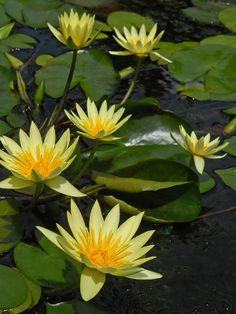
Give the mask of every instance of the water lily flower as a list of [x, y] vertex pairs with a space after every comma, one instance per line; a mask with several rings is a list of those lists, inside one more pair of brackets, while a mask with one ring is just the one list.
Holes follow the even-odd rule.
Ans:
[[76, 188], [68, 181], [60, 175], [62, 171], [66, 169], [71, 164], [75, 157], [76, 156], [71, 157], [78, 141], [78, 137], [70, 147], [70, 133], [69, 129], [64, 132], [59, 141], [55, 143], [56, 139], [55, 130], [52, 126], [47, 133], [43, 142], [39, 130], [34, 122], [31, 122], [29, 137], [22, 129], [19, 132], [20, 145], [10, 138], [6, 136], [2, 136], [0, 140], [6, 151], [0, 150], [0, 164], [10, 171], [13, 175], [2, 181], [0, 181], [0, 188], [5, 189], [21, 189], [36, 185], [37, 184], [44, 184], [57, 192], [74, 197], [86, 196]]
[[73, 112], [69, 113], [69, 112], [65, 110], [66, 115], [77, 128], [81, 130], [78, 133], [88, 138], [103, 141], [111, 141], [119, 139], [119, 137], [115, 137], [110, 135], [113, 133], [123, 125], [132, 115], [129, 115], [120, 121], [119, 121], [125, 110], [124, 108], [121, 108], [115, 112], [115, 105], [112, 105], [108, 110], [106, 100], [104, 100], [101, 106], [99, 111], [98, 111], [95, 103], [89, 99], [87, 101], [87, 116], [80, 105], [76, 104], [76, 108], [78, 115]]
[[56, 38], [62, 43], [67, 46], [71, 49], [77, 50], [87, 46], [92, 42], [97, 34], [91, 38], [92, 31], [94, 26], [95, 16], [90, 17], [89, 15], [85, 13], [80, 17], [79, 17], [78, 13], [71, 10], [69, 16], [66, 12], [58, 17], [59, 23], [59, 31], [55, 28], [48, 22], [48, 26], [51, 31]]
[[210, 141], [210, 133], [198, 139], [194, 131], [192, 131], [190, 136], [181, 124], [179, 127], [181, 138], [182, 136], [183, 142], [178, 141], [172, 136], [176, 143], [191, 154], [192, 154], [195, 166], [197, 170], [200, 174], [202, 174], [204, 169], [205, 164], [205, 160], [204, 158], [214, 159], [218, 159], [222, 158], [227, 154], [221, 155], [214, 155], [225, 148], [229, 143], [227, 142], [219, 146], [220, 142], [219, 137], [215, 139], [212, 141]]
[[71, 211], [66, 213], [68, 221], [73, 237], [63, 228], [57, 224], [59, 234], [42, 227], [37, 227], [49, 240], [66, 253], [79, 262], [85, 264], [81, 274], [80, 283], [80, 289], [82, 298], [87, 301], [96, 296], [105, 283], [106, 274], [118, 276], [122, 276], [133, 279], [144, 280], [158, 279], [162, 277], [161, 274], [147, 270], [139, 266], [144, 263], [155, 258], [155, 256], [147, 257], [143, 257], [148, 251], [152, 249], [153, 245], [148, 245], [144, 246], [155, 230], [145, 232], [133, 238], [141, 222], [143, 213], [131, 217], [118, 227], [120, 218], [120, 212], [119, 205], [114, 206], [105, 219], [103, 218], [99, 204], [96, 200], [93, 206], [90, 215], [89, 224], [89, 228], [86, 227], [80, 211], [73, 200], [71, 200]]
[[139, 31], [132, 25], [130, 32], [124, 25], [123, 30], [123, 35], [119, 30], [115, 28], [114, 29], [116, 36], [113, 36], [117, 43], [125, 49], [125, 51], [111, 51], [108, 53], [120, 56], [135, 55], [142, 58], [149, 56], [152, 61], [156, 60], [159, 58], [171, 63], [172, 61], [166, 58], [159, 53], [156, 49], [158, 44], [160, 40], [163, 35], [164, 31], [160, 32], [156, 37], [157, 28], [157, 24], [154, 25], [148, 35], [146, 33], [146, 28], [143, 23]]

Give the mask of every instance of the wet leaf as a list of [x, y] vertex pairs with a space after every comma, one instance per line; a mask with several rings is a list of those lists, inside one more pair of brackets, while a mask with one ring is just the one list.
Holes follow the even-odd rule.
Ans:
[[17, 266], [24, 275], [31, 280], [36, 283], [42, 286], [51, 288], [74, 282], [78, 280], [81, 269], [81, 264], [73, 260], [67, 255], [60, 250], [56, 248], [56, 246], [51, 243], [47, 244], [48, 240], [42, 240], [43, 242], [39, 241], [45, 251], [33, 246], [23, 243], [19, 243], [16, 247], [14, 253], [14, 259]]
[[150, 181], [163, 182], [163, 184], [168, 183], [167, 181], [178, 182], [188, 181], [192, 183], [154, 191], [149, 190], [141, 192], [137, 190], [125, 192], [122, 186], [116, 181], [115, 186], [111, 183], [102, 194], [106, 197], [111, 196], [117, 200], [121, 200], [121, 208], [127, 212], [127, 207], [132, 209], [131, 214], [134, 210], [145, 211], [145, 216], [150, 216], [148, 220], [171, 222], [182, 222], [195, 219], [201, 211], [200, 198], [200, 194], [197, 185], [198, 180], [196, 174], [188, 168], [175, 162], [167, 160], [155, 159], [151, 159], [143, 162], [141, 161], [129, 167], [124, 167], [111, 173], [114, 175], [124, 179], [124, 183], [127, 181], [126, 178], [140, 179]]
[[142, 16], [138, 14], [133, 12], [123, 11], [118, 11], [111, 13], [108, 17], [107, 22], [109, 26], [117, 28], [119, 31], [123, 32], [123, 27], [125, 26], [129, 29], [131, 29], [131, 25], [137, 28], [140, 28], [143, 23], [146, 27], [146, 31], [150, 31], [154, 24], [153, 20], [151, 18]]
[[204, 39], [200, 42], [200, 45], [207, 45], [212, 44], [223, 45], [231, 47], [236, 48], [236, 36], [228, 35], [214, 35], [216, 36], [211, 36]]
[[25, 302], [27, 297], [28, 290], [23, 276], [16, 270], [12, 268], [6, 266], [0, 265], [0, 279], [1, 277], [0, 284], [0, 309], [8, 309], [13, 308]]
[[220, 12], [218, 17], [220, 21], [224, 24], [224, 26], [233, 32], [236, 32], [236, 22], [235, 18], [236, 12], [236, 7], [231, 7], [233, 8], [227, 8], [223, 10]]
[[[115, 70], [109, 56], [102, 52], [97, 50], [90, 50], [88, 51], [80, 51], [79, 53], [74, 76], [72, 81], [71, 88], [79, 84], [87, 96], [94, 100], [98, 100], [105, 95], [111, 96], [115, 91], [118, 84], [118, 75]], [[36, 83], [39, 84], [43, 79], [45, 82], [45, 93], [52, 97], [55, 98], [62, 96], [64, 88], [69, 71], [72, 56], [71, 53], [66, 53], [49, 61], [46, 65], [36, 72]]]
[[230, 144], [228, 146], [224, 148], [224, 151], [230, 154], [231, 155], [236, 157], [236, 136], [231, 136], [233, 137], [227, 138], [227, 142]]
[[47, 27], [47, 22], [53, 23], [57, 22], [57, 18], [58, 14], [62, 12], [67, 8], [62, 1], [58, 0], [6, 0], [4, 6], [6, 13], [20, 24], [24, 24], [30, 26], [30, 27], [41, 28]]
[[93, 304], [75, 300], [73, 300], [69, 302], [64, 302], [56, 304], [52, 304], [46, 303], [46, 314], [78, 314], [76, 313], [83, 314], [110, 314], [114, 313], [110, 311], [108, 312], [100, 307], [96, 305]]
[[20, 217], [18, 210], [14, 201], [10, 199], [6, 199], [8, 200], [1, 200], [0, 203], [0, 253], [7, 251], [13, 247], [17, 242], [19, 242], [22, 236], [22, 227]]
[[199, 175], [199, 185], [200, 183], [199, 187], [200, 193], [205, 193], [209, 191], [215, 187], [216, 183], [214, 179], [206, 173], [205, 172], [201, 175]]
[[215, 171], [217, 175], [219, 175], [221, 179], [222, 179], [225, 184], [231, 188], [236, 191], [236, 167], [231, 167], [233, 168], [221, 169]]

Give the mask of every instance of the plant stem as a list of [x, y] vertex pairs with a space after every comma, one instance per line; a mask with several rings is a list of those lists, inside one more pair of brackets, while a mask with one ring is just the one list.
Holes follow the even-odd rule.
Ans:
[[29, 209], [35, 206], [37, 202], [42, 191], [43, 184], [44, 183], [40, 182], [36, 184], [34, 195], [31, 201], [27, 207], [27, 209]]
[[134, 87], [137, 80], [138, 75], [140, 71], [142, 60], [142, 58], [138, 57], [137, 60], [136, 67], [133, 78], [129, 87], [124, 97], [119, 105], [117, 106], [118, 108], [124, 104], [127, 100], [132, 92]]
[[64, 286], [52, 289], [49, 289], [45, 291], [45, 294], [48, 296], [59, 295], [57, 294], [62, 295], [60, 294], [64, 295], [71, 292], [72, 291], [76, 288], [77, 289], [78, 289], [80, 281], [79, 280], [67, 285], [64, 285]]
[[213, 216], [221, 214], [235, 210], [236, 210], [236, 206], [235, 206], [225, 209], [220, 210], [208, 213], [198, 216], [196, 219], [202, 219]]
[[47, 126], [49, 127], [50, 126], [54, 123], [57, 118], [58, 114], [60, 113], [62, 109], [66, 98], [70, 89], [70, 87], [73, 77], [75, 69], [77, 58], [77, 50], [73, 50], [72, 60], [69, 73], [66, 84], [64, 90], [63, 96], [61, 98], [59, 102], [55, 107], [50, 118]]
[[78, 174], [72, 181], [73, 184], [77, 182], [83, 175], [93, 160], [97, 147], [97, 144], [95, 144], [91, 151], [89, 156], [87, 160], [83, 166]]

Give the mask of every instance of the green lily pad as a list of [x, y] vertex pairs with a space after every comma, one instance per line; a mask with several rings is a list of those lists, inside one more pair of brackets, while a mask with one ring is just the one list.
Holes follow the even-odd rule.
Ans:
[[39, 285], [50, 288], [59, 286], [78, 281], [80, 275], [81, 267], [82, 267], [80, 263], [75, 261], [66, 254], [60, 250], [56, 248], [52, 243], [44, 244], [51, 241], [45, 240], [43, 247], [45, 251], [33, 246], [23, 243], [19, 243], [15, 248], [14, 255], [14, 259], [17, 266], [24, 275], [31, 280]]
[[236, 115], [236, 106], [235, 106], [233, 107], [232, 107], [228, 109], [223, 110], [223, 112], [228, 114], [231, 115]]
[[13, 200], [7, 199], [9, 200], [1, 200], [0, 203], [0, 253], [10, 250], [17, 242], [19, 242], [22, 236], [22, 227], [19, 213], [15, 203]]
[[231, 188], [236, 191], [236, 167], [231, 167], [233, 168], [221, 169], [215, 171], [217, 175], [219, 175], [221, 179], [222, 179], [225, 184]]
[[228, 146], [224, 148], [224, 151], [230, 154], [231, 155], [236, 157], [236, 136], [233, 136], [229, 138], [228, 137], [227, 141], [229, 144]]
[[64, 5], [64, 2], [59, 0], [6, 0], [4, 6], [5, 12], [11, 17], [19, 23], [22, 24], [37, 28], [43, 28], [47, 27], [47, 23], [56, 23], [57, 21], [58, 14], [64, 11], [68, 7]]
[[22, 34], [13, 34], [7, 38], [0, 41], [0, 50], [1, 52], [5, 52], [9, 51], [14, 48], [23, 49], [32, 49], [34, 44], [37, 42], [34, 38], [28, 35]]
[[75, 300], [73, 300], [69, 302], [61, 302], [57, 304], [52, 304], [46, 303], [46, 314], [78, 314], [76, 313], [83, 314], [92, 314], [90, 313], [97, 314], [110, 314], [114, 313], [110, 311], [108, 312], [100, 307], [96, 305], [89, 303], [79, 301]]
[[216, 36], [211, 36], [204, 39], [200, 42], [200, 45], [207, 45], [212, 44], [223, 45], [231, 47], [236, 48], [236, 36], [228, 35], [214, 35]]
[[19, 97], [10, 90], [10, 82], [14, 77], [12, 73], [8, 69], [1, 66], [0, 67], [0, 95], [1, 93], [0, 102], [0, 117], [10, 114], [12, 110], [16, 105], [18, 103]]
[[[149, 216], [149, 220], [164, 222], [181, 222], [193, 220], [199, 215], [201, 208], [200, 194], [197, 185], [198, 180], [196, 174], [188, 168], [178, 163], [169, 160], [151, 159], [146, 161], [137, 163], [132, 166], [123, 168], [112, 172], [112, 175], [119, 177], [116, 182], [109, 180], [109, 176], [99, 177], [94, 176], [95, 183], [105, 184], [107, 189], [101, 193], [107, 197], [112, 197], [121, 204], [121, 209], [128, 213], [127, 208], [132, 209], [130, 213], [134, 214], [134, 210], [139, 211], [145, 211], [145, 215]], [[155, 183], [153, 183], [153, 191], [149, 181], [156, 181], [156, 186], [160, 182], [167, 186], [163, 189], [155, 189]], [[178, 186], [174, 186], [175, 181], [177, 185], [185, 180], [191, 183]], [[130, 180], [130, 187], [125, 192], [125, 184]], [[137, 181], [141, 185], [143, 181], [143, 188], [141, 193], [140, 186], [136, 185]], [[166, 188], [170, 182], [172, 182], [172, 187]], [[124, 184], [122, 186], [122, 177]], [[132, 178], [134, 182], [131, 184]]]
[[123, 27], [125, 26], [129, 29], [131, 29], [131, 25], [137, 28], [140, 28], [143, 23], [146, 27], [146, 31], [150, 31], [154, 24], [153, 20], [151, 18], [143, 16], [133, 12], [123, 11], [118, 11], [111, 13], [108, 17], [107, 22], [110, 27], [115, 28], [116, 28], [120, 31], [123, 32]]
[[[180, 81], [183, 82], [191, 81], [200, 78], [209, 71], [219, 66], [221, 62], [236, 54], [236, 49], [220, 45], [198, 45], [200, 46], [193, 47], [177, 52], [172, 55], [172, 59], [173, 63], [168, 66], [170, 71], [175, 78]], [[191, 63], [191, 67], [189, 66]]]
[[0, 288], [1, 292], [0, 297], [0, 308], [1, 310], [14, 308], [15, 307], [25, 302], [27, 298], [28, 289], [23, 276], [16, 270], [12, 268], [6, 266], [0, 265]]
[[[90, 50], [88, 51], [80, 51], [78, 54], [78, 58], [75, 71], [71, 85], [72, 88], [79, 84], [87, 96], [94, 100], [98, 100], [105, 95], [111, 96], [115, 91], [118, 85], [118, 75], [115, 70], [111, 61], [110, 57], [101, 51], [95, 50]], [[45, 83], [45, 93], [51, 97], [56, 98], [62, 96], [69, 71], [72, 56], [70, 52], [48, 61], [45, 66], [36, 72], [36, 83], [39, 84], [43, 80]]]
[[199, 187], [200, 193], [202, 193], [202, 194], [207, 192], [214, 188], [216, 184], [215, 180], [210, 176], [206, 173], [205, 172], [201, 175], [199, 175], [199, 182], [200, 186]]
[[6, 14], [4, 9], [3, 4], [0, 4], [0, 27], [1, 27], [7, 24], [11, 21], [10, 17]]
[[236, 22], [235, 18], [236, 12], [236, 7], [231, 7], [233, 8], [227, 8], [223, 10], [220, 12], [218, 17], [222, 24], [223, 22], [224, 26], [233, 32], [236, 32]]
[[[162, 41], [160, 41], [158, 45], [158, 52], [162, 55], [171, 60], [171, 57], [175, 52], [183, 50], [191, 47], [198, 46], [199, 44], [198, 42], [190, 41], [185, 41], [178, 43], [174, 43]], [[158, 62], [160, 64], [168, 64], [170, 63], [162, 59], [159, 59]]]

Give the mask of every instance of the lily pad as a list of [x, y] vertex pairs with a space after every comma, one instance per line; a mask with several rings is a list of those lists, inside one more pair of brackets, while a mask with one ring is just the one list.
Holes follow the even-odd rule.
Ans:
[[211, 36], [204, 39], [200, 42], [200, 45], [207, 45], [212, 44], [223, 45], [231, 47], [236, 48], [236, 36], [228, 35], [214, 35], [216, 36]]
[[[60, 250], [56, 248], [53, 244], [44, 244], [44, 249], [47, 248], [46, 252], [36, 247], [23, 243], [19, 243], [16, 247], [14, 253], [14, 259], [17, 266], [24, 275], [31, 280], [36, 283], [42, 286], [51, 288], [56, 287], [77, 281], [81, 270], [81, 264], [78, 262], [76, 262]], [[45, 240], [44, 242], [50, 242]]]
[[100, 307], [96, 305], [89, 303], [73, 300], [74, 301], [66, 302], [61, 302], [57, 304], [51, 304], [47, 303], [46, 306], [46, 314], [78, 314], [76, 313], [83, 314], [92, 314], [90, 313], [97, 314], [110, 314], [114, 313], [110, 311], [108, 312]]
[[215, 171], [217, 175], [219, 175], [221, 179], [222, 179], [225, 184], [231, 188], [236, 191], [236, 167], [231, 167], [233, 168], [221, 169]]
[[154, 24], [153, 20], [151, 18], [143, 16], [133, 12], [123, 11], [118, 11], [111, 13], [108, 17], [107, 22], [110, 27], [115, 28], [116, 28], [120, 31], [123, 32], [123, 27], [125, 26], [129, 29], [131, 29], [131, 25], [137, 28], [140, 28], [143, 23], [146, 27], [146, 31], [150, 31]]
[[223, 10], [220, 12], [218, 17], [220, 21], [224, 24], [224, 26], [233, 32], [236, 32], [236, 22], [235, 18], [236, 14], [236, 7], [231, 7], [233, 8], [227, 8]]
[[0, 253], [7, 251], [13, 247], [17, 242], [19, 242], [22, 236], [22, 227], [19, 213], [15, 203], [13, 200], [7, 199], [9, 200], [1, 200], [0, 203]]
[[[88, 51], [80, 51], [78, 54], [78, 58], [75, 71], [71, 85], [72, 88], [79, 84], [87, 96], [94, 100], [98, 100], [105, 95], [111, 96], [115, 91], [119, 81], [118, 79], [118, 75], [115, 70], [109, 56], [102, 52], [97, 50], [90, 50]], [[51, 97], [56, 98], [62, 96], [69, 71], [72, 56], [70, 52], [48, 61], [41, 69], [36, 72], [36, 83], [39, 84], [43, 80], [45, 83], [45, 93]]]
[[236, 157], [236, 136], [233, 136], [229, 138], [228, 137], [227, 141], [229, 144], [228, 146], [224, 148], [224, 151], [230, 154], [231, 155]]
[[202, 194], [207, 192], [214, 188], [216, 184], [215, 180], [210, 176], [206, 173], [205, 172], [201, 175], [199, 175], [199, 179], [200, 187], [199, 185], [200, 193], [202, 193]]
[[10, 82], [14, 77], [12, 73], [7, 68], [0, 66], [0, 91], [1, 95], [0, 102], [0, 116], [4, 116], [9, 114], [17, 103], [18, 103], [19, 97], [13, 93], [10, 89]]
[[20, 24], [29, 25], [27, 26], [38, 28], [43, 28], [47, 27], [47, 23], [56, 23], [57, 19], [59, 13], [63, 12], [67, 8], [63, 1], [57, 0], [6, 0], [4, 4], [4, 8], [6, 13]]
[[0, 265], [0, 288], [1, 292], [0, 297], [0, 308], [1, 310], [14, 308], [15, 307], [25, 302], [27, 298], [28, 289], [23, 276], [16, 270], [12, 268], [2, 265]]
[[[196, 175], [193, 171], [186, 167], [173, 161], [156, 159], [152, 159], [138, 163], [132, 166], [123, 168], [111, 173], [119, 178], [113, 181], [111, 176], [110, 181], [108, 176], [101, 177], [95, 175], [94, 179], [96, 183], [105, 184], [107, 189], [102, 193], [107, 198], [109, 196], [120, 202], [121, 208], [127, 212], [127, 208], [132, 208], [131, 214], [134, 209], [141, 211], [145, 211], [145, 215], [149, 216], [149, 220], [164, 222], [182, 222], [195, 219], [201, 211], [200, 198], [200, 194], [197, 185], [198, 180]], [[156, 186], [160, 182], [167, 186], [172, 180], [172, 188], [157, 189], [153, 188], [149, 185], [150, 181], [156, 181]], [[143, 190], [137, 188], [136, 181], [143, 184]], [[130, 177], [130, 186], [125, 192], [125, 185]], [[191, 183], [177, 186], [182, 181]], [[132, 179], [142, 179], [140, 180], [135, 180], [131, 183]], [[122, 177], [124, 184], [122, 186]], [[173, 185], [176, 181], [176, 186]]]

